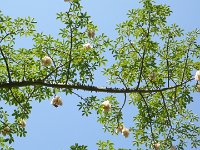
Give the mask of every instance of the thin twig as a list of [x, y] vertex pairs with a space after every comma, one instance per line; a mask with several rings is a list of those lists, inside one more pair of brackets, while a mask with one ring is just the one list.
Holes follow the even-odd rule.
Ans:
[[15, 96], [11, 88], [9, 88], [10, 91], [13, 97], [18, 104], [25, 112], [25, 114], [29, 114], [27, 110], [25, 110], [27, 109], [23, 107], [21, 103], [22, 102], [19, 102], [17, 98]]
[[148, 117], [150, 120], [149, 122], [150, 126], [151, 134], [153, 141], [152, 143], [156, 142], [155, 141], [155, 137], [153, 132], [152, 119], [151, 115], [150, 114], [150, 110], [148, 104], [145, 99], [143, 95], [141, 94], [143, 93], [138, 93], [141, 95], [142, 99], [144, 102], [147, 109], [147, 113]]
[[7, 71], [8, 77], [10, 84], [12, 81], [10, 71], [7, 59], [4, 54], [2, 48], [0, 46], [0, 51], [5, 63]]
[[169, 67], [169, 62], [168, 58], [169, 54], [169, 46], [170, 36], [168, 36], [167, 47], [166, 52], [167, 50], [167, 57], [166, 55], [167, 59], [166, 57], [167, 64], [168, 78], [168, 88], [169, 86], [170, 79], [169, 74], [170, 72]]
[[[186, 57], [186, 61], [185, 62], [183, 74], [182, 78], [181, 83], [184, 81], [185, 73], [186, 73], [186, 69], [188, 61], [189, 56], [190, 46], [189, 46]], [[190, 43], [190, 45], [191, 45], [191, 44]]]
[[[143, 54], [141, 59], [142, 59], [140, 67], [139, 78], [139, 79], [137, 86], [137, 90], [139, 88], [142, 76], [144, 65], [144, 61], [146, 52], [146, 48], [144, 48]], [[148, 22], [149, 20], [148, 25], [148, 26], [146, 38], [148, 38], [150, 33], [151, 22], [150, 15], [150, 11], [148, 12], [149, 18]]]
[[[73, 36], [73, 31], [71, 25], [70, 27], [70, 47], [69, 58], [69, 62], [67, 70], [66, 79], [66, 84], [68, 84], [68, 82], [70, 75], [69, 77], [71, 65], [72, 59], [72, 54], [73, 42], [72, 44]], [[67, 16], [68, 14], [68, 18], [70, 18], [69, 13], [68, 11]], [[70, 5], [69, 12], [71, 8], [71, 3]]]

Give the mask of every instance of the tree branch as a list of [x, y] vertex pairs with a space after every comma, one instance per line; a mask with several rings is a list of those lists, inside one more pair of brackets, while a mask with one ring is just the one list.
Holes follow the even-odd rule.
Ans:
[[74, 89], [87, 91], [96, 92], [114, 93], [149, 93], [165, 91], [172, 89], [174, 89], [178, 87], [181, 87], [182, 85], [187, 83], [195, 79], [193, 78], [191, 78], [191, 79], [175, 86], [170, 87], [168, 88], [164, 88], [149, 90], [142, 89], [130, 88], [122, 88], [104, 87], [94, 86], [78, 84], [74, 84], [56, 83], [51, 83], [45, 82], [41, 80], [35, 80], [37, 81], [32, 80], [26, 81], [19, 81], [7, 83], [4, 82], [0, 83], [0, 89], [7, 88], [19, 87], [34, 86], [36, 85], [49, 87], [63, 89]]

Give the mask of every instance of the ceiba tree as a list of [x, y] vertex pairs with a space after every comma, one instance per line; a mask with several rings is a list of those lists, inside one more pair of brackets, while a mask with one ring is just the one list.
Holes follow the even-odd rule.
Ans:
[[[184, 149], [187, 143], [193, 147], [198, 147], [200, 144], [199, 136], [200, 132], [200, 128], [194, 123], [198, 121], [198, 116], [192, 113], [192, 111], [187, 109], [187, 105], [193, 101], [192, 93], [200, 90], [198, 83], [200, 79], [200, 64], [198, 60], [200, 56], [200, 47], [197, 43], [198, 34], [200, 33], [197, 29], [186, 34], [177, 24], [168, 25], [166, 19], [171, 13], [170, 8], [165, 5], [156, 4], [153, 0], [140, 0], [144, 7], [137, 9], [128, 10], [128, 19], [117, 26], [118, 38], [110, 40], [105, 34], [95, 34], [98, 30], [91, 20], [89, 15], [83, 11], [79, 0], [64, 1], [70, 6], [67, 12], [61, 12], [57, 14], [57, 18], [66, 26], [60, 29], [60, 38], [56, 39], [52, 36], [39, 33], [35, 30], [36, 23], [33, 18], [21, 18], [13, 19], [0, 13], [0, 95], [1, 101], [10, 106], [15, 106], [13, 112], [6, 112], [3, 104], [0, 108], [0, 145], [5, 149], [14, 149], [9, 146], [14, 140], [14, 135], [21, 136], [26, 136], [25, 126], [32, 108], [30, 102], [34, 100], [40, 102], [46, 99], [52, 99], [51, 104], [56, 107], [62, 106], [62, 100], [58, 93], [72, 94], [76, 95], [80, 100], [78, 107], [82, 111], [82, 115], [88, 116], [92, 110], [97, 112], [98, 122], [102, 124], [105, 130], [115, 135], [120, 133], [127, 138], [133, 138], [133, 145], [136, 145], [139, 150], [142, 145], [149, 149], [169, 149], [173, 150], [178, 149]], [[123, 118], [126, 114], [121, 113], [125, 104], [133, 105], [139, 112], [128, 117], [133, 120], [133, 126], [127, 128]], [[22, 48], [15, 49], [15, 39], [24, 36], [31, 36], [34, 43], [31, 49]], [[102, 69], [102, 76], [108, 77], [108, 84], [101, 87], [94, 85], [95, 77], [95, 71]], [[108, 141], [98, 143], [99, 147], [103, 149], [114, 149], [113, 145]], [[84, 98], [77, 90], [90, 91], [90, 95]], [[99, 98], [92, 93], [107, 93], [110, 95], [103, 98]], [[71, 149], [87, 149], [87, 146], [75, 144]], [[109, 61], [105, 55], [110, 50], [114, 61]], [[118, 99], [115, 93], [121, 93], [125, 99], [122, 100]], [[13, 118], [11, 122], [9, 118]]]

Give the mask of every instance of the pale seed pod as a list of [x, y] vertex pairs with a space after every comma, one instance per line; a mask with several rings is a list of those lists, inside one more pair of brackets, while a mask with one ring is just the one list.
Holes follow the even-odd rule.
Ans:
[[176, 147], [175, 146], [171, 146], [170, 150], [176, 150]]
[[48, 56], [46, 56], [42, 58], [42, 65], [46, 67], [46, 66], [50, 66], [52, 63], [52, 59]]
[[94, 38], [95, 34], [95, 31], [91, 29], [89, 29], [88, 32], [88, 37], [90, 38]]
[[57, 96], [56, 96], [52, 99], [51, 104], [56, 107], [64, 105], [63, 104], [61, 97]]
[[88, 50], [92, 48], [93, 47], [89, 44], [91, 43], [87, 43], [83, 45], [84, 48]]
[[160, 145], [159, 141], [158, 143], [155, 143], [154, 146], [155, 150], [159, 150]]
[[19, 122], [19, 125], [23, 128], [25, 128], [26, 124], [25, 120], [23, 119], [22, 118]]
[[10, 129], [9, 127], [5, 127], [1, 132], [3, 136], [6, 136], [8, 133], [9, 135]]
[[129, 129], [124, 127], [122, 130], [122, 134], [126, 139], [129, 135]]
[[120, 131], [121, 133], [124, 127], [123, 125], [119, 125], [116, 129], [116, 133], [117, 135]]
[[111, 105], [109, 101], [107, 100], [102, 103], [104, 113], [105, 112], [109, 112], [111, 108]]
[[196, 85], [196, 88], [199, 93], [200, 91], [200, 85], [198, 85], [200, 84]]
[[200, 70], [198, 71], [197, 71], [195, 75], [195, 79], [196, 81], [200, 81]]

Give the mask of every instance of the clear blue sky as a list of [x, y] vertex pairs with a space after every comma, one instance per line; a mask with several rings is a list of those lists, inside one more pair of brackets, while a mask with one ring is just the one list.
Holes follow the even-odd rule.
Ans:
[[[40, 103], [36, 102], [33, 102], [33, 108], [29, 119], [27, 122], [27, 131], [28, 133], [26, 138], [17, 138], [13, 145], [16, 150], [65, 150], [69, 149], [69, 146], [77, 142], [81, 144], [88, 145], [90, 150], [95, 150], [97, 148], [95, 143], [99, 140], [110, 140], [115, 143], [117, 148], [124, 147], [134, 149], [131, 143], [132, 139], [130, 138], [125, 139], [123, 136], [113, 136], [108, 133], [104, 133], [100, 124], [96, 123], [96, 119], [95, 114], [88, 117], [82, 117], [76, 106], [79, 100], [77, 97], [71, 96], [65, 96], [62, 94], [62, 98], [64, 102], [64, 106], [56, 109], [50, 105], [50, 100], [46, 100]], [[69, 5], [62, 0], [36, 0], [32, 1], [22, 0], [1, 0], [0, 5], [0, 10], [2, 10], [5, 15], [9, 15], [13, 17], [25, 17], [30, 16], [36, 19], [38, 31], [57, 36], [58, 31], [61, 26], [60, 22], [56, 20], [56, 13], [62, 11], [66, 11], [67, 5]], [[82, 0], [82, 4], [86, 7], [83, 8], [91, 15], [94, 22], [99, 27], [99, 32], [103, 32], [111, 38], [116, 38], [115, 25], [125, 20], [127, 11], [132, 8], [136, 8], [140, 6], [137, 0]], [[190, 31], [195, 28], [200, 28], [200, 0], [182, 0], [178, 1], [170, 0], [158, 0], [157, 2], [161, 2], [171, 6], [173, 13], [168, 20], [171, 23], [175, 22], [179, 25], [186, 31]], [[129, 116], [134, 113], [136, 113], [136, 109], [126, 106], [125, 122], [127, 126], [131, 124]], [[189, 106], [200, 116], [200, 111], [197, 107], [199, 104], [199, 93], [194, 95], [195, 102]], [[31, 47], [31, 41], [29, 40], [23, 42], [19, 40], [18, 45], [27, 47]], [[101, 85], [101, 80], [96, 83]], [[88, 92], [83, 95], [87, 96]]]

